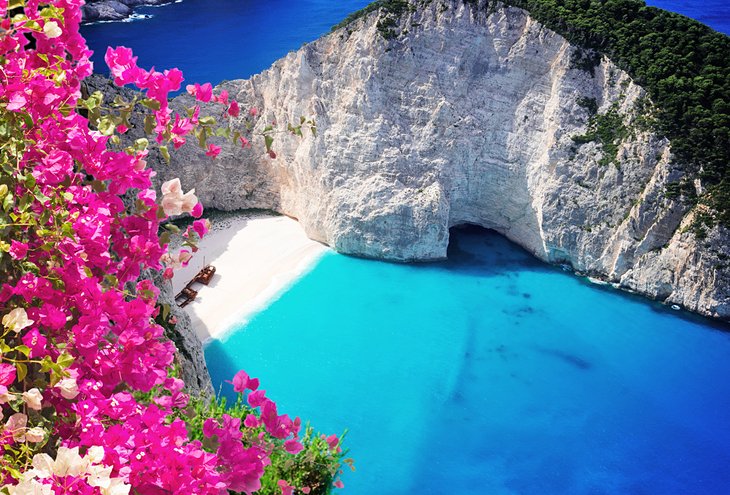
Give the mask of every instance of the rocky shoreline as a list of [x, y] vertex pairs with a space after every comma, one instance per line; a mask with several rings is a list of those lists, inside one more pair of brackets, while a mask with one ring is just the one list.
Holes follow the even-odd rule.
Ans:
[[176, 0], [90, 0], [87, 4], [82, 7], [82, 22], [121, 21], [130, 18], [134, 12], [134, 8], [140, 6], [157, 6], [172, 3]]

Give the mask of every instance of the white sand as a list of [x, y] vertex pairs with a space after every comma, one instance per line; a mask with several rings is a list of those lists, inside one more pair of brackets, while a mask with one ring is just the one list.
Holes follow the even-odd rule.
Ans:
[[194, 329], [202, 341], [214, 338], [220, 338], [235, 325], [243, 322], [254, 313], [267, 305], [286, 288], [309, 269], [329, 248], [307, 238], [297, 221], [283, 216], [242, 216], [213, 222], [213, 229], [198, 245], [199, 250], [188, 266], [175, 272], [172, 284], [176, 295], [207, 263], [216, 267], [216, 273], [208, 286], [196, 282], [191, 288], [199, 291], [196, 299], [185, 307], [191, 318]]

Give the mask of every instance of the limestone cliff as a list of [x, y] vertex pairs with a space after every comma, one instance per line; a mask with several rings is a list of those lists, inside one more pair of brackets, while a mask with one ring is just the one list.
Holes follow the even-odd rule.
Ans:
[[[729, 233], [716, 227], [703, 242], [684, 230], [695, 213], [679, 201], [666, 197], [666, 184], [678, 180], [681, 172], [672, 162], [671, 143], [651, 132], [651, 104], [644, 90], [609, 60], [584, 52], [531, 18], [527, 11], [498, 4], [487, 10], [479, 2], [447, 1], [423, 2], [394, 19], [375, 12], [286, 56], [260, 75], [222, 85], [240, 102], [260, 108], [268, 122], [297, 122], [301, 115], [315, 118], [320, 135], [300, 138], [283, 134], [276, 137], [274, 161], [260, 152], [228, 146], [213, 163], [194, 146], [185, 146], [169, 166], [159, 167], [160, 180], [181, 176], [207, 206], [223, 209], [270, 208], [299, 219], [308, 235], [344, 253], [400, 261], [423, 261], [445, 258], [451, 226], [468, 223], [495, 229], [547, 262], [568, 264], [576, 270], [706, 315], [730, 318]], [[615, 140], [607, 144], [588, 137], [592, 127], [608, 122], [615, 129]]]

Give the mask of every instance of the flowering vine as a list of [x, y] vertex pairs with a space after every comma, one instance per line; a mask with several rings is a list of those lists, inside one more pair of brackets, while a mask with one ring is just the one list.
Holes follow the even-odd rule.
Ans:
[[[160, 310], [156, 303], [159, 290], [148, 280], [138, 280], [143, 268], [169, 271], [188, 262], [191, 252], [168, 253], [168, 234], [159, 235], [161, 223], [170, 215], [190, 214], [197, 219], [204, 212], [193, 191], [185, 192], [179, 179], [163, 184], [161, 200], [151, 187], [152, 172], [145, 164], [152, 145], [169, 159], [169, 148], [180, 148], [192, 134], [214, 159], [221, 148], [205, 141], [211, 136], [225, 137], [247, 148], [249, 139], [230, 127], [216, 132], [214, 119], [201, 116], [197, 104], [183, 116], [170, 110], [168, 96], [182, 87], [183, 75], [177, 68], [161, 72], [139, 68], [129, 48], [108, 49], [105, 59], [117, 84], [131, 84], [143, 91], [142, 99], [129, 102], [118, 100], [107, 110], [100, 92], [82, 98], [82, 81], [92, 73], [89, 49], [79, 32], [81, 0], [0, 0], [0, 274], [0, 494], [219, 494], [256, 492], [276, 450], [295, 456], [301, 453], [300, 421], [278, 413], [276, 405], [258, 387], [258, 381], [240, 373], [233, 379], [234, 390], [246, 396], [248, 413], [244, 421], [226, 414], [203, 421], [203, 438], [192, 438], [187, 412], [190, 398], [183, 392], [184, 383], [171, 373], [175, 350], [154, 320]], [[242, 111], [224, 91], [216, 95], [209, 84], [186, 87], [198, 102], [221, 104], [223, 119], [236, 119]], [[123, 148], [119, 135], [129, 131], [129, 115], [137, 103], [150, 109], [144, 125], [154, 142], [143, 139]], [[184, 233], [190, 246], [208, 231], [207, 220], [198, 219]], [[309, 492], [312, 488], [282, 479], [278, 483], [282, 493]], [[264, 130], [266, 151], [273, 157], [271, 131]], [[301, 125], [289, 131], [301, 135]], [[247, 118], [257, 117], [253, 108]]]

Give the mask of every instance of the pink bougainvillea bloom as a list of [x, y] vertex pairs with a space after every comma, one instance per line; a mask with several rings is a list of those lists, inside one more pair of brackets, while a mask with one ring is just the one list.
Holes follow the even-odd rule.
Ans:
[[174, 270], [170, 267], [169, 267], [165, 269], [163, 273], [163, 279], [170, 280], [173, 278], [174, 274]]
[[124, 47], [118, 47], [114, 49], [108, 47], [105, 56], [105, 61], [109, 67], [112, 75], [114, 76], [116, 84], [121, 86], [135, 82], [139, 79], [143, 72], [137, 65], [137, 57], [134, 57], [131, 49]]
[[251, 143], [250, 142], [247, 138], [243, 137], [240, 137], [239, 139], [243, 148], [251, 147]]
[[22, 341], [30, 350], [30, 358], [38, 357], [44, 354], [47, 341], [46, 337], [39, 332], [37, 328], [33, 328], [22, 337]]
[[209, 156], [215, 158], [219, 155], [221, 151], [221, 147], [214, 144], [210, 143], [206, 152], [206, 156]]
[[242, 370], [236, 374], [231, 382], [228, 382], [233, 384], [234, 392], [241, 393], [248, 389], [254, 391], [258, 389], [259, 383], [259, 379], [255, 378], [250, 378], [248, 374]]
[[288, 439], [284, 444], [285, 450], [291, 454], [296, 455], [304, 449], [303, 445], [295, 439]]
[[338, 449], [339, 452], [338, 446], [340, 441], [340, 440], [336, 435], [332, 434], [325, 438], [325, 440], [328, 444], [329, 448], [332, 450]]
[[185, 250], [181, 250], [179, 253], [178, 258], [180, 263], [182, 267], [186, 267], [191, 259], [192, 259], [192, 253], [190, 253], [190, 251]]
[[340, 480], [338, 480], [333, 483], [333, 486], [340, 489], [344, 488], [344, 483]]
[[213, 96], [213, 101], [220, 103], [224, 105], [228, 105], [229, 101], [229, 95], [227, 91], [226, 90], [222, 90], [219, 96]]
[[200, 219], [194, 221], [192, 227], [193, 229], [200, 238], [204, 237], [209, 231], [210, 227], [210, 221], [206, 219], [202, 220]]
[[251, 392], [248, 396], [248, 401], [250, 406], [255, 408], [260, 406], [267, 400], [265, 396], [265, 390], [258, 390]]
[[256, 428], [260, 426], [261, 424], [257, 417], [252, 414], [248, 414], [250, 415], [247, 415], [244, 421], [244, 425], [248, 428]]
[[295, 487], [290, 485], [284, 480], [279, 480], [277, 485], [281, 488], [282, 494], [283, 495], [293, 495]]
[[119, 124], [116, 129], [119, 134], [123, 134], [127, 132], [129, 129], [128, 127], [122, 124]]
[[10, 101], [7, 106], [7, 110], [13, 111], [21, 109], [27, 104], [27, 98], [23, 95], [19, 93], [16, 93], [11, 96]]
[[302, 493], [305, 493], [303, 494], [307, 495], [311, 492], [311, 488], [309, 486], [305, 486], [301, 488]]
[[256, 107], [252, 107], [249, 111], [249, 115], [252, 116], [252, 117], [257, 115], [258, 113], [258, 111]]
[[8, 386], [12, 384], [15, 380], [16, 376], [16, 369], [14, 365], [6, 363], [0, 363], [0, 386]]
[[233, 100], [228, 108], [227, 113], [232, 117], [238, 117], [240, 113], [240, 109], [239, 105], [237, 101]]
[[193, 96], [198, 100], [202, 102], [210, 102], [213, 96], [212, 90], [212, 86], [209, 82], [202, 85], [195, 83], [194, 85], [190, 85], [186, 86], [187, 92]]
[[273, 150], [271, 150], [268, 152], [268, 156], [272, 159], [276, 159], [277, 155], [276, 154]]
[[19, 242], [15, 240], [11, 240], [11, 246], [9, 252], [12, 258], [18, 260], [25, 258], [28, 250], [28, 245], [24, 243]]
[[192, 209], [190, 213], [193, 217], [198, 218], [202, 217], [203, 211], [203, 206], [199, 201]]

